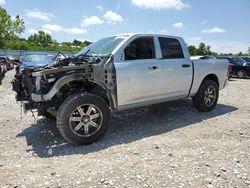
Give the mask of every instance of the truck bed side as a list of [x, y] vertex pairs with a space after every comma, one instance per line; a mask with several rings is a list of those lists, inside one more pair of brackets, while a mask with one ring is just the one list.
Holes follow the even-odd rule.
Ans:
[[218, 60], [211, 59], [207, 60], [195, 60], [193, 61], [194, 71], [194, 75], [192, 87], [190, 91], [190, 97], [194, 96], [197, 92], [202, 82], [206, 77], [210, 77], [211, 78], [216, 79], [217, 82], [219, 86], [219, 89], [223, 89], [226, 85], [228, 78], [228, 61], [226, 60]]

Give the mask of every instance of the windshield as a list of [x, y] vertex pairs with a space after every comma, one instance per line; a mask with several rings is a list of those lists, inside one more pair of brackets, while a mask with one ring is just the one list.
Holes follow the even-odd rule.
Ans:
[[124, 35], [122, 36], [117, 36], [105, 38], [99, 40], [93, 43], [79, 52], [79, 53], [75, 55], [77, 56], [83, 55], [88, 56], [106, 56], [110, 55], [113, 50], [123, 41], [128, 37], [128, 35]]
[[243, 57], [241, 58], [250, 63], [250, 57]]
[[215, 58], [220, 59], [225, 59], [230, 60], [230, 57], [218, 56]]
[[52, 61], [55, 56], [56, 55], [48, 54], [25, 54], [22, 59], [23, 62], [48, 62]]
[[245, 62], [242, 58], [236, 57], [232, 57], [232, 61], [233, 60], [237, 63], [242, 64], [246, 63]]

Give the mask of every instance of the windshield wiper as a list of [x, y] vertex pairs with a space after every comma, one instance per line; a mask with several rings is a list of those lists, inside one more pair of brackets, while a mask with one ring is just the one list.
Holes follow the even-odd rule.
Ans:
[[89, 57], [87, 55], [87, 52], [88, 54], [91, 49], [89, 49], [83, 54], [78, 54], [80, 55], [73, 56], [73, 58], [85, 57]]
[[87, 55], [87, 52], [88, 54], [91, 49], [89, 48], [85, 54], [82, 55], [85, 56]]

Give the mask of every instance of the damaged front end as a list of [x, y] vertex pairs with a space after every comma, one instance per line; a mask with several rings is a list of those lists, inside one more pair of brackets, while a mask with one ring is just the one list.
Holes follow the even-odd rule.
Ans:
[[67, 97], [78, 92], [85, 92], [85, 91], [94, 93], [104, 98], [110, 106], [114, 109], [116, 105], [116, 78], [112, 55], [102, 58], [84, 57], [68, 58], [57, 62], [52, 65], [40, 68], [25, 68], [22, 73], [14, 79], [12, 83], [13, 89], [16, 93], [16, 100], [23, 102], [24, 111], [35, 109], [38, 109], [38, 115], [43, 115], [47, 112], [56, 111]]

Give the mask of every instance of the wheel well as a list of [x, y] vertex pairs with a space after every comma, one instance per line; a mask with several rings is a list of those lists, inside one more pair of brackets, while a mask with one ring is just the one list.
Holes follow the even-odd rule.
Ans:
[[111, 105], [108, 97], [107, 94], [106, 90], [101, 86], [99, 84], [93, 83], [88, 83], [88, 89], [89, 89], [88, 91], [97, 95], [101, 97], [106, 101], [109, 106]]
[[64, 101], [69, 95], [71, 95], [80, 92], [89, 92], [97, 95], [101, 97], [106, 101], [109, 106], [111, 105], [105, 89], [101, 86], [98, 84], [92, 82], [88, 82], [85, 80], [79, 80], [75, 81], [72, 81], [66, 84], [62, 87], [60, 89], [59, 93], [65, 95], [63, 98]]
[[211, 80], [215, 81], [218, 85], [219, 87], [219, 82], [218, 77], [214, 74], [210, 74], [206, 76], [203, 80]]

